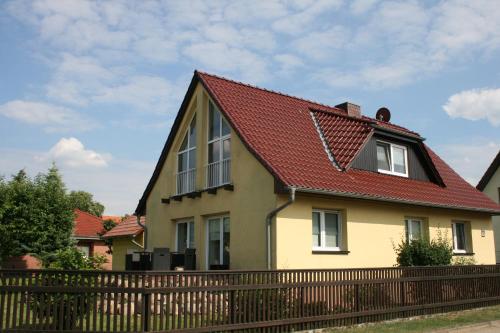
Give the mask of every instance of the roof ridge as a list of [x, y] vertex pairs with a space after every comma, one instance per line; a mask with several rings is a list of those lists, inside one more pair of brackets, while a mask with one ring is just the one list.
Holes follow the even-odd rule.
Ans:
[[75, 208], [74, 211], [79, 211], [79, 212], [94, 218], [98, 219], [102, 221], [102, 218], [100, 217], [85, 211], [81, 210], [77, 208]]
[[195, 70], [195, 73], [210, 76], [219, 79], [234, 83], [240, 85], [259, 90], [279, 95], [285, 97], [310, 103], [325, 107], [332, 109], [337, 110], [342, 113], [345, 113], [345, 111], [341, 109], [334, 106], [329, 105], [308, 99], [296, 96], [282, 92], [246, 83], [218, 75], [205, 72], [197, 70]]

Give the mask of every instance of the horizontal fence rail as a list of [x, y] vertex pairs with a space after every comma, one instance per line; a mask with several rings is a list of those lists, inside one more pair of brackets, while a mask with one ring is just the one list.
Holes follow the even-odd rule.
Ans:
[[206, 272], [195, 271], [177, 272], [60, 271], [50, 270], [0, 270], [0, 332], [203, 332], [226, 331], [283, 332], [353, 324], [500, 304], [500, 265], [433, 267], [311, 270], [242, 271]]

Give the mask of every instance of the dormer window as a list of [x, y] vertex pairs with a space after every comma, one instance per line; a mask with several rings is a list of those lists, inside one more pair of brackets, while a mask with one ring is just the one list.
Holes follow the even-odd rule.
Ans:
[[183, 140], [178, 153], [177, 181], [177, 189], [176, 194], [178, 195], [188, 193], [195, 191], [196, 169], [196, 117], [194, 117], [191, 122], [188, 130]]
[[394, 144], [382, 141], [377, 141], [377, 153], [378, 171], [382, 173], [390, 174], [399, 176], [408, 177], [407, 152], [407, 148], [404, 146]]
[[209, 102], [208, 143], [208, 159], [206, 184], [207, 188], [215, 187], [230, 183], [230, 163], [231, 159], [230, 152], [230, 128], [218, 109], [212, 102]]

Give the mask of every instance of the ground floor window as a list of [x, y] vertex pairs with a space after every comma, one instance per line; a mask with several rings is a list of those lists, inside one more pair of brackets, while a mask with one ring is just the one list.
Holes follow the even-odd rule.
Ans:
[[186, 248], [195, 248], [194, 239], [194, 221], [182, 221], [177, 223], [176, 232], [176, 251], [180, 252], [184, 252]]
[[315, 210], [312, 214], [312, 244], [313, 250], [340, 250], [341, 246], [341, 216], [339, 212], [333, 211], [323, 211]]
[[453, 251], [456, 253], [465, 253], [466, 251], [467, 246], [466, 227], [466, 223], [464, 222], [453, 222], [452, 224], [453, 240]]
[[419, 219], [409, 218], [405, 220], [406, 228], [406, 237], [407, 241], [416, 240], [421, 238], [423, 233], [423, 221]]
[[228, 269], [230, 260], [230, 220], [228, 216], [222, 217], [209, 218], [207, 227], [208, 229], [208, 243], [207, 241], [208, 249], [208, 269]]
[[88, 258], [91, 256], [91, 246], [86, 244], [81, 244], [83, 245], [77, 245], [77, 249], [81, 252]]

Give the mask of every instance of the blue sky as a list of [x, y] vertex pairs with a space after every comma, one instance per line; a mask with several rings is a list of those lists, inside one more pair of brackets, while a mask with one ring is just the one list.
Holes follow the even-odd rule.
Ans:
[[363, 114], [373, 116], [379, 107], [386, 106], [392, 111], [392, 121], [416, 131], [426, 138], [426, 142], [467, 180], [475, 185], [500, 147], [500, 7], [497, 1], [383, 1], [369, 0], [347, 1], [137, 1], [17, 1], [0, 2], [0, 173], [7, 176], [24, 167], [31, 174], [46, 170], [53, 160], [58, 165], [69, 188], [88, 190], [107, 207], [106, 214], [132, 213], [151, 174], [193, 72], [197, 69], [332, 105], [347, 101], [361, 104]]

